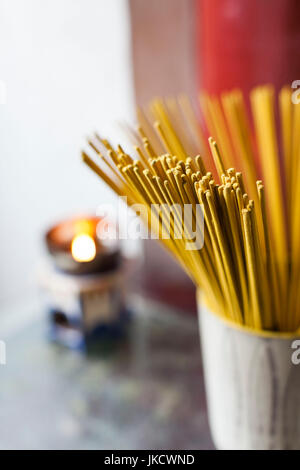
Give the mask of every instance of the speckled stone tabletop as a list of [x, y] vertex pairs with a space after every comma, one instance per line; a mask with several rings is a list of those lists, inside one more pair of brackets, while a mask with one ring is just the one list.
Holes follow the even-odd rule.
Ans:
[[159, 304], [136, 297], [132, 300], [134, 313], [126, 337], [120, 342], [93, 350], [88, 354], [84, 355], [51, 343], [46, 338], [47, 323], [42, 311], [15, 331], [5, 336], [8, 364], [0, 366], [0, 449], [7, 449], [178, 449], [209, 449], [213, 448], [208, 426], [201, 362], [197, 319], [169, 309]]

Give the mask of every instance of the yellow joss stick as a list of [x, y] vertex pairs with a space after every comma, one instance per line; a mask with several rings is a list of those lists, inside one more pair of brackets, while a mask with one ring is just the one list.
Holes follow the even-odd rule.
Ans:
[[[135, 144], [133, 156], [125, 152], [121, 146], [113, 147], [111, 143], [95, 134], [89, 145], [98, 155], [99, 165], [83, 151], [82, 156], [85, 163], [119, 196], [128, 196], [128, 204], [135, 202], [145, 206], [147, 216], [153, 215], [153, 222], [143, 216], [149, 229], [159, 236], [159, 240], [176, 259], [204, 294], [217, 313], [238, 324], [258, 330], [296, 331], [300, 326], [300, 108], [291, 103], [290, 91], [285, 87], [276, 97], [272, 86], [256, 87], [250, 94], [251, 110], [239, 89], [214, 97], [204, 93], [200, 98], [205, 127], [200, 124], [189, 99], [184, 96], [164, 100], [156, 99], [145, 109], [137, 111], [138, 123], [137, 132], [126, 128]], [[204, 246], [193, 245], [192, 251], [186, 248], [204, 228]], [[207, 145], [204, 138], [207, 128], [211, 133]], [[203, 227], [199, 218], [199, 207], [204, 218]], [[188, 218], [183, 218], [189, 206]]]

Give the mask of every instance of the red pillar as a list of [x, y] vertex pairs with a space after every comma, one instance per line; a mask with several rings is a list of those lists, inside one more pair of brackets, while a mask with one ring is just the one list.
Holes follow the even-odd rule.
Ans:
[[197, 0], [197, 73], [199, 87], [212, 93], [216, 93], [238, 87], [247, 92], [255, 85], [266, 83], [273, 83], [277, 89], [284, 85], [300, 78], [300, 0]]

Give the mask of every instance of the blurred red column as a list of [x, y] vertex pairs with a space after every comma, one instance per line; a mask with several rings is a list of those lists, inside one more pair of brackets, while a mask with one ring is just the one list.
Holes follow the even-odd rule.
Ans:
[[284, 85], [300, 78], [300, 0], [197, 0], [197, 67], [198, 87], [217, 94], [224, 90], [240, 87], [247, 93], [253, 86], [264, 83], [273, 83], [277, 89]]

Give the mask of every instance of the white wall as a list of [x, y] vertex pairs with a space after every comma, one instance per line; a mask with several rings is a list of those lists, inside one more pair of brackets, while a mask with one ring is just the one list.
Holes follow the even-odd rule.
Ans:
[[126, 0], [0, 0], [0, 79], [5, 81], [7, 88], [7, 102], [0, 107], [0, 306], [12, 301], [19, 300], [33, 288], [33, 274], [35, 264], [41, 252], [41, 241], [43, 230], [53, 222], [63, 216], [87, 209], [93, 211], [99, 203], [112, 197], [110, 191], [103, 187], [100, 182], [80, 161], [80, 151], [86, 135], [96, 129], [103, 134], [117, 136], [112, 130], [116, 119], [123, 118], [131, 119], [133, 115], [131, 80], [129, 24]]

